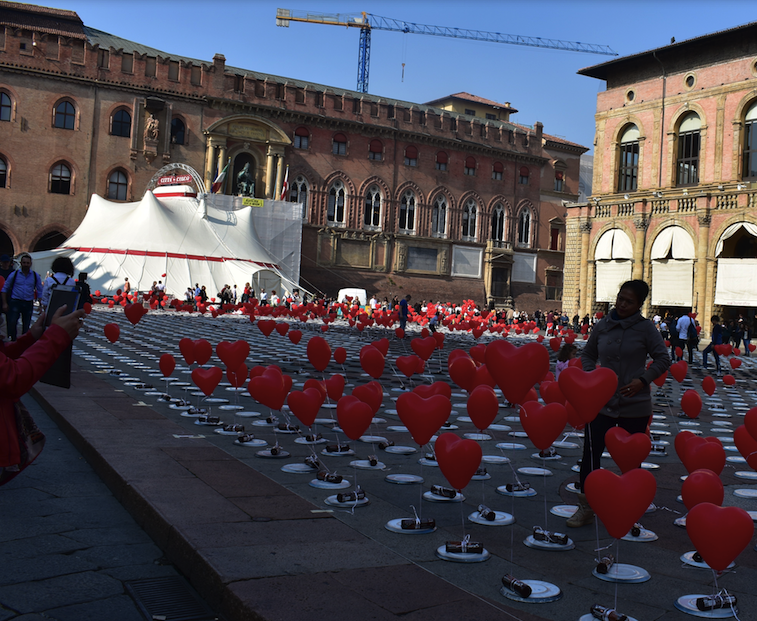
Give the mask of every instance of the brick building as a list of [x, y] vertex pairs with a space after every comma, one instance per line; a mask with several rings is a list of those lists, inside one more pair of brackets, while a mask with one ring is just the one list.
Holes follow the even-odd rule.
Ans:
[[237, 194], [239, 173], [249, 171], [255, 197], [280, 197], [288, 168], [288, 199], [303, 203], [302, 285], [333, 295], [339, 287], [362, 287], [383, 297], [413, 293], [416, 298], [460, 300], [466, 298], [503, 304], [513, 298], [517, 308], [529, 310], [560, 305], [565, 233], [563, 202], [578, 200], [580, 146], [543, 133], [540, 122], [531, 127], [511, 122], [512, 107], [462, 93], [448, 97], [464, 107], [444, 105], [445, 101], [415, 104], [227, 66], [219, 53], [210, 62], [173, 55], [84, 26], [75, 12], [0, 1], [0, 251], [42, 250], [57, 246], [80, 224], [93, 192], [113, 200], [138, 201], [156, 171], [179, 162], [202, 172], [208, 188], [220, 168], [230, 162], [224, 193]]
[[646, 312], [697, 310], [706, 333], [712, 313], [730, 317], [741, 313], [754, 315], [757, 298], [754, 276], [757, 272], [757, 32], [757, 22], [745, 25], [582, 69], [580, 74], [606, 81], [606, 90], [598, 94], [594, 164], [593, 193], [588, 202], [569, 205], [567, 224], [568, 241], [564, 305], [569, 312], [583, 314], [606, 309], [616, 296], [618, 284], [628, 278], [643, 278], [652, 285]]

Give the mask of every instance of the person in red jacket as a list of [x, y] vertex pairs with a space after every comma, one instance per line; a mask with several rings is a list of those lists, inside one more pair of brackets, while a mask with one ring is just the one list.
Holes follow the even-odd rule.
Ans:
[[78, 334], [84, 319], [85, 311], [81, 310], [65, 315], [65, 305], [54, 314], [50, 327], [44, 328], [45, 313], [43, 312], [27, 333], [12, 343], [0, 343], [0, 484], [9, 481], [18, 471], [20, 466], [25, 466], [22, 457], [16, 418], [17, 403], [24, 394], [30, 390]]

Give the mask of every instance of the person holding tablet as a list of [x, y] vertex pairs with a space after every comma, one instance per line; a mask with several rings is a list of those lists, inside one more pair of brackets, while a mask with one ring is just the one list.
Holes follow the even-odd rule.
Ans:
[[75, 286], [77, 281], [73, 278], [74, 272], [74, 266], [71, 260], [67, 257], [57, 257], [53, 262], [51, 267], [52, 275], [45, 279], [41, 299], [41, 305], [43, 309], [47, 308], [49, 302], [51, 290], [57, 286]]

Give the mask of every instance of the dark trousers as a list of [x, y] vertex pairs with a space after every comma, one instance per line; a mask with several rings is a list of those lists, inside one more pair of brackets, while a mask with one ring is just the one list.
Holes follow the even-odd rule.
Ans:
[[600, 414], [584, 428], [584, 444], [580, 475], [580, 488], [583, 492], [584, 483], [590, 472], [600, 468], [600, 459], [605, 447], [605, 435], [608, 430], [617, 425], [632, 434], [645, 432], [650, 420], [650, 416], [634, 418], [614, 418]]
[[8, 335], [13, 341], [17, 340], [17, 323], [20, 316], [22, 320], [22, 334], [25, 334], [30, 328], [33, 309], [33, 301], [29, 301], [14, 299], [10, 299], [6, 316], [7, 322], [7, 329]]

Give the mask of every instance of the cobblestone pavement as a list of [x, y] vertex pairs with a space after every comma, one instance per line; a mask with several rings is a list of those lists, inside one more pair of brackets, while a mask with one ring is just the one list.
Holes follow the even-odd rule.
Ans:
[[[306, 342], [321, 331], [307, 327], [299, 346], [274, 332], [267, 338], [245, 318], [220, 318], [150, 313], [134, 328], [117, 311], [97, 311], [87, 320], [88, 330], [76, 343], [74, 385], [70, 392], [40, 386], [41, 395], [87, 449], [85, 453], [131, 513], [211, 604], [236, 619], [252, 610], [265, 619], [331, 618], [325, 611], [348, 610], [340, 619], [448, 618], [579, 619], [595, 602], [613, 606], [637, 619], [686, 619], [673, 605], [680, 595], [711, 592], [712, 573], [683, 563], [680, 557], [693, 549], [684, 529], [672, 524], [686, 510], [677, 498], [685, 472], [672, 447], [674, 435], [684, 429], [722, 438], [729, 459], [723, 474], [727, 504], [757, 511], [757, 501], [735, 490], [755, 490], [732, 443], [732, 431], [757, 398], [753, 360], [747, 358], [735, 372], [736, 386], [727, 389], [721, 381], [697, 420], [680, 419], [678, 403], [683, 390], [698, 388], [705, 371], [693, 364], [682, 385], [670, 378], [655, 395], [655, 418], [651, 426], [666, 454], [651, 455], [645, 464], [657, 477], [657, 496], [642, 522], [657, 540], [613, 542], [601, 525], [569, 531], [575, 547], [568, 551], [543, 550], [523, 545], [535, 525], [565, 532], [558, 505], [572, 505], [581, 437], [566, 436], [558, 450], [561, 458], [542, 462], [524, 435], [515, 410], [503, 407], [487, 439], [480, 437], [488, 477], [470, 482], [463, 502], [430, 502], [421, 496], [433, 484], [447, 484], [433, 462], [417, 463], [428, 449], [418, 450], [397, 416], [394, 400], [410, 384], [388, 366], [381, 380], [385, 398], [365, 442], [350, 442], [355, 456], [323, 455], [323, 444], [307, 444], [306, 432], [282, 434], [264, 420], [271, 412], [225, 382], [217, 387], [211, 403], [197, 395], [177, 346], [180, 337], [205, 338], [212, 344], [244, 338], [252, 345], [247, 364], [277, 364], [293, 377], [295, 390], [316, 374], [307, 362]], [[358, 363], [360, 347], [383, 335], [391, 338], [388, 360], [411, 353], [409, 339], [398, 342], [390, 331], [368, 329], [362, 334], [338, 324], [325, 333], [332, 347], [345, 346], [349, 357], [343, 367], [332, 362], [325, 374], [344, 373], [350, 389], [369, 380]], [[266, 444], [259, 447], [235, 443], [236, 434], [222, 435], [161, 397], [165, 387], [156, 361], [166, 351], [178, 360], [169, 394], [209, 409], [225, 422], [241, 424]], [[757, 561], [751, 545], [737, 558], [737, 569], [720, 578], [719, 585], [738, 595], [741, 619], [749, 619], [757, 601], [753, 588]], [[611, 545], [620, 562], [639, 567], [652, 578], [637, 584], [604, 582], [592, 574], [596, 548]], [[536, 606], [503, 597], [500, 579], [505, 573], [551, 585], [561, 596], [555, 602]], [[359, 483], [369, 500], [356, 507], [333, 504], [338, 490], [319, 487], [303, 459], [313, 454], [332, 472], [344, 477], [347, 492]], [[445, 542], [466, 536], [483, 543], [490, 556], [484, 563], [456, 563], [440, 559], [436, 552]], [[448, 333], [443, 353], [434, 354], [420, 383], [446, 380], [446, 354], [457, 346], [467, 350], [475, 343], [469, 334]], [[437, 531], [426, 535], [406, 535], [390, 531], [392, 520], [413, 516], [413, 508], [436, 520]], [[465, 394], [453, 387], [452, 430], [461, 435], [478, 433], [467, 416]], [[514, 517], [513, 525], [484, 525], [470, 521], [480, 503]], [[315, 428], [329, 444], [346, 438], [334, 429], [335, 410], [324, 406]], [[519, 499], [501, 494], [504, 484], [527, 480], [537, 494]], [[102, 326], [113, 320], [121, 325], [121, 338], [113, 345], [103, 337]], [[260, 458], [258, 452], [277, 443], [291, 455], [287, 459]], [[407, 454], [380, 450], [376, 444], [384, 438], [408, 449]], [[366, 461], [374, 453], [382, 464], [372, 469]], [[279, 420], [296, 423], [283, 409]], [[224, 366], [215, 356], [208, 363]], [[135, 468], [135, 455], [144, 462]]]

